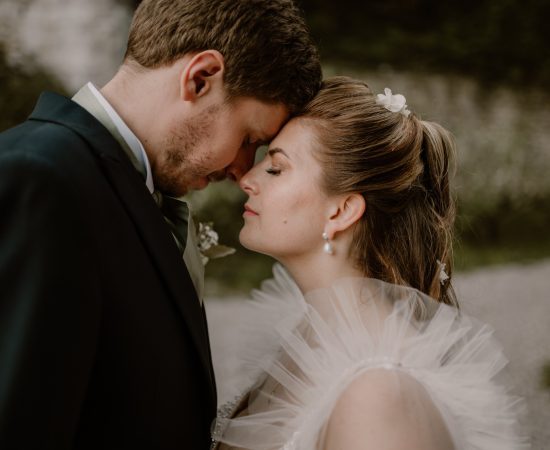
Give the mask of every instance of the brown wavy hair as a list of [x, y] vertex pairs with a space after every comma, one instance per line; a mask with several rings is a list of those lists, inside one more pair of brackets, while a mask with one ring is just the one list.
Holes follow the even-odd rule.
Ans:
[[322, 76], [318, 53], [309, 33], [301, 12], [291, 0], [143, 0], [135, 12], [130, 29], [125, 59], [144, 68], [155, 68], [172, 64], [186, 54], [211, 49], [219, 51], [224, 57], [225, 63], [224, 79], [229, 99], [240, 97], [251, 97], [270, 103], [283, 103], [293, 112], [300, 108], [312, 98], [319, 89]]
[[423, 121], [413, 113], [408, 116], [390, 111], [376, 103], [376, 99], [366, 83], [345, 77], [334, 77], [323, 82], [320, 92], [300, 114], [315, 129], [317, 156], [323, 168], [322, 188], [329, 194], [356, 192], [364, 196], [366, 203], [365, 213], [354, 229], [354, 243], [350, 252], [357, 265], [367, 276], [398, 284], [409, 285], [444, 303], [458, 306], [450, 280], [440, 281], [441, 264], [445, 264], [445, 271], [451, 278], [453, 268], [452, 233], [455, 216], [455, 204], [450, 187], [450, 179], [454, 161], [455, 147], [451, 134], [437, 123]]

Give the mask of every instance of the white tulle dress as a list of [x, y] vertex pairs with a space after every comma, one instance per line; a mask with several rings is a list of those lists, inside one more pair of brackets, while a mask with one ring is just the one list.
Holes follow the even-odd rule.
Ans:
[[[341, 279], [327, 289], [321, 289], [302, 295], [295, 283], [279, 264], [274, 269], [274, 278], [263, 283], [262, 289], [254, 292], [241, 320], [246, 324], [238, 330], [240, 355], [236, 355], [243, 374], [237, 382], [219, 389], [236, 393], [235, 399], [221, 406], [212, 428], [213, 449], [221, 442], [229, 448], [257, 450], [322, 450], [325, 430], [338, 399], [354, 380], [373, 369], [387, 369], [388, 374], [412, 377], [428, 396], [439, 413], [456, 449], [497, 450], [525, 449], [530, 447], [518, 431], [518, 417], [523, 409], [523, 402], [511, 394], [495, 379], [507, 362], [498, 343], [493, 339], [491, 328], [449, 306], [440, 304], [414, 289], [365, 278]], [[394, 389], [406, 389], [397, 379]], [[416, 413], [422, 419], [423, 410]]]

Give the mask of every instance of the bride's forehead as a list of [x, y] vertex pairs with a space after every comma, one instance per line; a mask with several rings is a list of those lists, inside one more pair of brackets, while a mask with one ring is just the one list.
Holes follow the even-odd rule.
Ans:
[[270, 149], [275, 148], [285, 149], [284, 150], [291, 158], [294, 153], [302, 154], [306, 152], [308, 153], [312, 149], [312, 145], [315, 141], [315, 133], [314, 128], [309, 125], [304, 121], [298, 118], [292, 120], [286, 124], [270, 145]]

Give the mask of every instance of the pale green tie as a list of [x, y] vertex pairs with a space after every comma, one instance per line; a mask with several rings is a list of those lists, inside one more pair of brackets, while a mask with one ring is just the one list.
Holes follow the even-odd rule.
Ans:
[[159, 191], [155, 191], [152, 195], [159, 206], [172, 233], [176, 243], [182, 255], [200, 301], [202, 303], [204, 287], [204, 266], [202, 262], [202, 257], [198, 246], [196, 228], [190, 211], [186, 202], [180, 199], [161, 194]]

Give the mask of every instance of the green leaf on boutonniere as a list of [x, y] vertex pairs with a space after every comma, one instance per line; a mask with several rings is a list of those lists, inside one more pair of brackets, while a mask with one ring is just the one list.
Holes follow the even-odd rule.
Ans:
[[223, 245], [216, 245], [211, 247], [207, 250], [203, 252], [203, 255], [211, 259], [214, 259], [223, 257], [228, 256], [235, 253], [236, 250], [234, 248]]
[[206, 265], [209, 260], [223, 257], [235, 253], [235, 249], [218, 243], [219, 237], [213, 228], [213, 223], [199, 223], [197, 234], [198, 246], [202, 259], [203, 264]]

